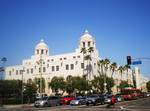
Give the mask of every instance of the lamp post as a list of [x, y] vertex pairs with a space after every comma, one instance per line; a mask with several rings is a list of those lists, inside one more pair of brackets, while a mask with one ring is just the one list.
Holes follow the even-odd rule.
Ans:
[[25, 70], [23, 66], [23, 70], [21, 70], [22, 74], [22, 87], [21, 98], [21, 102], [23, 106], [23, 98], [24, 100], [23, 96], [24, 88], [23, 81], [24, 77], [23, 79], [23, 74]]
[[42, 98], [42, 55], [40, 55], [40, 95]]

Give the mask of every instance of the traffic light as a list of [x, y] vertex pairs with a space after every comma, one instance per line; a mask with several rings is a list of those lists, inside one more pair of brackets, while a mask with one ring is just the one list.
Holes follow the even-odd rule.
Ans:
[[127, 56], [127, 65], [131, 65], [131, 56]]

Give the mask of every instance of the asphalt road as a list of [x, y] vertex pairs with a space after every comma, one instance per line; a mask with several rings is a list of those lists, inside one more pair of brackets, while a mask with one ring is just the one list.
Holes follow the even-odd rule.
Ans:
[[148, 98], [144, 98], [133, 101], [132, 101], [117, 103], [114, 108], [106, 108], [106, 105], [89, 106], [84, 105], [80, 106], [72, 106], [68, 105], [64, 106], [50, 107], [40, 108], [36, 108], [32, 106], [26, 106], [22, 108], [23, 107], [0, 107], [0, 111], [150, 111], [150, 97]]

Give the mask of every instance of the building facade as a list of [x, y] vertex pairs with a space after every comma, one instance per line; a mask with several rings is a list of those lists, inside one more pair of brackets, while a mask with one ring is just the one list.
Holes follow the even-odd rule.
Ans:
[[[34, 55], [32, 55], [30, 59], [27, 59], [23, 60], [21, 65], [18, 65], [6, 67], [5, 72], [5, 79], [9, 80], [13, 79], [18, 80], [22, 80], [23, 77], [23, 82], [27, 83], [28, 82], [34, 82], [35, 78], [41, 78], [41, 77], [45, 79], [45, 93], [50, 94], [52, 93], [51, 89], [48, 87], [48, 83], [50, 82], [53, 77], [57, 76], [66, 78], [70, 76], [77, 76], [86, 77], [86, 79], [91, 80], [95, 77], [93, 76], [98, 76], [99, 74], [99, 70], [101, 70], [97, 63], [101, 59], [99, 56], [98, 50], [96, 48], [96, 44], [95, 39], [91, 36], [87, 30], [86, 30], [82, 36], [80, 38], [79, 45], [77, 49], [75, 49], [75, 51], [71, 53], [62, 54], [58, 55], [49, 55], [49, 48], [47, 44], [42, 40], [36, 45]], [[116, 70], [113, 76], [116, 85], [114, 86], [113, 91], [117, 93], [117, 86], [121, 81], [122, 80], [128, 80], [130, 84], [133, 84], [133, 72], [132, 70], [128, 70], [128, 72], [124, 71], [122, 75], [117, 71]], [[135, 79], [138, 85], [138, 89], [140, 87], [139, 83], [142, 77], [142, 84], [145, 79], [143, 79], [143, 77], [139, 76], [139, 72], [133, 71], [136, 72], [134, 75], [136, 79]], [[85, 48], [87, 51], [91, 46], [93, 49], [91, 52], [81, 53], [82, 48]], [[112, 73], [111, 69], [108, 69], [106, 74], [110, 77]], [[90, 55], [90, 61], [84, 59], [86, 55]]]

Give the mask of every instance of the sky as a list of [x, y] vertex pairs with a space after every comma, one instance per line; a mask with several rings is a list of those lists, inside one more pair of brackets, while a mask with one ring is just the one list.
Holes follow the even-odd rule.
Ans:
[[[23, 59], [29, 59], [34, 53], [34, 49], [37, 43], [42, 39], [48, 44], [49, 48], [50, 55], [53, 55], [65, 53], [74, 52], [76, 48], [78, 48], [79, 41], [85, 30], [87, 29], [91, 35], [95, 38], [96, 42], [96, 47], [99, 51], [100, 58], [108, 58], [112, 62], [116, 62], [120, 65], [126, 65], [126, 56], [131, 56], [132, 59], [139, 58], [150, 58], [150, 0], [0, 0], [0, 58], [5, 57], [7, 58], [6, 66], [21, 64]], [[135, 65], [140, 68], [142, 74], [150, 79], [150, 59], [142, 59], [142, 65]]]

